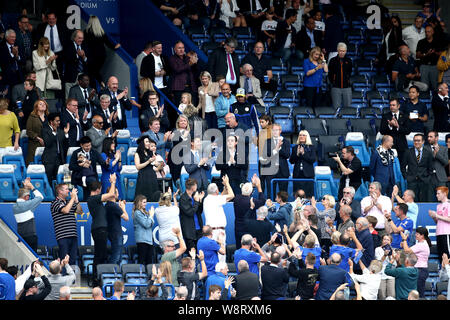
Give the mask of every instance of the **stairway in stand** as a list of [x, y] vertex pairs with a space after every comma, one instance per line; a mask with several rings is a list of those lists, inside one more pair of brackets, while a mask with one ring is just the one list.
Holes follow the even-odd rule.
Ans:
[[421, 5], [415, 4], [413, 0], [382, 0], [382, 4], [389, 9], [390, 15], [395, 14], [399, 16], [401, 20], [403, 28], [413, 24], [416, 16], [422, 9]]

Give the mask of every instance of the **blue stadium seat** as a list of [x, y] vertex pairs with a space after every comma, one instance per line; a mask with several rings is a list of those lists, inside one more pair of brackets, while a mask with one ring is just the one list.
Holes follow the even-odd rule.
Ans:
[[42, 164], [42, 155], [44, 151], [45, 147], [37, 147], [36, 149], [33, 163], [36, 164]]
[[130, 140], [131, 134], [130, 136], [130, 131], [126, 129], [121, 129], [123, 130], [118, 130], [116, 150], [120, 150], [122, 155], [122, 159], [126, 158], [128, 151], [129, 146], [130, 148]]
[[434, 287], [434, 283], [430, 281], [426, 281], [425, 283], [424, 294], [426, 299], [429, 300], [433, 300], [435, 299], [437, 290]]
[[136, 186], [137, 180], [138, 172], [137, 168], [133, 165], [123, 165], [120, 174], [120, 178], [122, 186], [122, 190], [127, 201], [133, 201], [135, 197]]
[[18, 193], [19, 187], [15, 175], [14, 170], [14, 166], [11, 164], [0, 164], [0, 201], [16, 201]]
[[353, 146], [356, 155], [361, 161], [363, 167], [368, 167], [370, 164], [370, 154], [365, 141], [364, 136], [362, 132], [348, 132], [346, 136], [345, 142], [346, 146]]
[[67, 153], [66, 159], [66, 163], [70, 163], [70, 161], [72, 154], [75, 150], [79, 149], [79, 147], [69, 147]]
[[[120, 272], [120, 266], [116, 264], [98, 264], [97, 267], [97, 275], [99, 282], [100, 280], [101, 287], [102, 287], [107, 284], [114, 284], [114, 282], [118, 280], [122, 280], [122, 275]], [[111, 293], [111, 288], [106, 288], [104, 295]]]
[[26, 169], [23, 152], [22, 153], [22, 148], [19, 147], [17, 150], [14, 150], [14, 147], [7, 147], [3, 149], [2, 164], [12, 164], [14, 167], [14, 171], [16, 179], [19, 182], [23, 180], [26, 174]]
[[440, 281], [435, 284], [436, 286], [436, 294], [439, 295], [443, 295], [447, 296], [448, 288], [448, 281], [442, 282], [444, 281]]
[[134, 156], [136, 152], [137, 148], [138, 147], [129, 147], [128, 149], [127, 156], [127, 160], [126, 164], [129, 165], [133, 165], [135, 164], [134, 160]]
[[125, 264], [121, 266], [122, 275], [125, 282], [125, 283], [132, 284], [143, 284], [147, 283], [148, 277], [145, 266], [141, 264]]
[[410, 134], [406, 135], [407, 145], [408, 143], [408, 148], [412, 148], [414, 144], [413, 141], [414, 135], [416, 134], [420, 134], [420, 132], [411, 132]]
[[288, 115], [280, 114], [274, 114], [273, 117], [273, 122], [281, 125], [282, 133], [287, 133], [285, 134], [294, 133], [294, 123], [292, 117]]
[[325, 195], [333, 195], [337, 200], [338, 194], [338, 188], [333, 178], [332, 172], [329, 166], [317, 166], [314, 168], [315, 172], [315, 178], [314, 176], [315, 184], [315, 195], [316, 199], [321, 199]]
[[394, 163], [393, 167], [394, 171], [394, 178], [396, 183], [400, 185], [402, 191], [405, 191], [407, 188], [406, 180], [404, 178], [401, 172], [400, 162], [399, 161], [398, 157], [395, 157], [394, 159]]
[[84, 245], [79, 247], [79, 255], [80, 257], [82, 270], [83, 274], [87, 275], [91, 275], [93, 274], [92, 269], [93, 271], [92, 266], [94, 258], [94, 246], [86, 246]]
[[34, 186], [37, 189], [41, 192], [44, 197], [44, 201], [53, 201], [55, 197], [53, 191], [52, 185], [48, 181], [44, 165], [40, 164], [31, 164], [27, 167], [26, 176], [30, 178], [31, 182]]
[[446, 136], [446, 135], [450, 134], [449, 132], [439, 132], [438, 135], [438, 145], [440, 146], [447, 147], [445, 138]]
[[360, 201], [365, 197], [369, 195], [369, 193], [368, 188], [366, 182], [365, 184], [363, 180], [362, 179], [362, 183], [358, 189], [355, 193], [354, 199]]

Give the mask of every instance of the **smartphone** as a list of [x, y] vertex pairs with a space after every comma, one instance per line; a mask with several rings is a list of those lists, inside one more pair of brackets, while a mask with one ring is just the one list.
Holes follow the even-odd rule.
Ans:
[[356, 265], [360, 260], [363, 254], [362, 250], [361, 252], [360, 250], [355, 257], [354, 256], [353, 260]]

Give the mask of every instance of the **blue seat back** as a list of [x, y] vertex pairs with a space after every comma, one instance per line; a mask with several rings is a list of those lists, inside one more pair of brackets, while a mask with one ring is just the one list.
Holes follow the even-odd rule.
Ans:
[[18, 193], [19, 187], [15, 176], [14, 169], [13, 165], [7, 164], [0, 164], [0, 201], [16, 201]]
[[351, 146], [354, 148], [356, 156], [360, 159], [361, 162], [363, 167], [368, 167], [370, 164], [370, 154], [366, 145], [363, 134], [360, 132], [349, 132], [346, 137], [346, 141], [345, 142], [346, 146]]
[[122, 190], [127, 201], [133, 201], [135, 196], [138, 171], [134, 165], [124, 165], [126, 166], [122, 166], [121, 174], [120, 178], [122, 186]]
[[317, 166], [313, 169], [315, 169], [315, 178], [314, 176], [315, 184], [315, 196], [317, 200], [328, 194], [334, 196], [337, 200], [338, 194], [338, 189], [333, 177], [330, 167], [326, 166]]
[[41, 192], [44, 197], [44, 201], [53, 201], [55, 197], [52, 186], [49, 182], [46, 174], [44, 165], [40, 164], [30, 164], [27, 169], [27, 175], [31, 180], [32, 184]]

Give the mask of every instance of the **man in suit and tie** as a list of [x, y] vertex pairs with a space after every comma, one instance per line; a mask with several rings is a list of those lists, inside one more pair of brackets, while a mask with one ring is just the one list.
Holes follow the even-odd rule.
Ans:
[[78, 84], [70, 88], [69, 92], [68, 97], [76, 99], [78, 102], [78, 108], [83, 115], [85, 110], [89, 111], [88, 112], [88, 119], [91, 120], [94, 112], [93, 112], [96, 107], [100, 107], [99, 99], [96, 93], [95, 89], [89, 87], [89, 82], [90, 80], [88, 75], [84, 73], [80, 73], [77, 78]]
[[280, 298], [284, 298], [287, 296], [287, 292], [289, 280], [289, 275], [287, 271], [281, 264], [281, 255], [277, 252], [273, 252], [270, 258], [270, 265], [265, 265], [261, 267], [262, 296], [262, 300], [276, 300]]
[[197, 190], [197, 183], [196, 179], [188, 178], [185, 184], [185, 192], [181, 196], [179, 201], [180, 215], [180, 223], [184, 240], [186, 244], [187, 251], [197, 247], [197, 242], [202, 236], [203, 221], [202, 218], [203, 205], [202, 201], [205, 195], [203, 191], [200, 194]]
[[113, 139], [117, 137], [119, 131], [115, 131], [110, 135], [112, 127], [109, 127], [105, 130], [102, 129], [103, 124], [103, 120], [102, 116], [97, 114], [93, 116], [92, 121], [92, 127], [86, 132], [86, 136], [90, 137], [92, 144], [92, 148], [100, 154], [102, 153], [103, 146], [103, 142], [106, 137], [111, 136]]
[[103, 121], [102, 129], [105, 130], [112, 127], [114, 117], [115, 118], [117, 118], [117, 113], [113, 112], [111, 112], [109, 106], [110, 106], [111, 98], [108, 94], [102, 94], [99, 99], [100, 103], [100, 107], [99, 108], [95, 108], [93, 112], [93, 116], [98, 115], [102, 117]]
[[[72, 171], [71, 184], [75, 186], [82, 186], [83, 190], [83, 196], [85, 201], [88, 198], [90, 193], [89, 186], [90, 182], [99, 180], [96, 168], [97, 164], [100, 165], [104, 165], [105, 163], [98, 152], [92, 149], [92, 145], [91, 140], [88, 136], [85, 136], [80, 139], [80, 143], [81, 147], [73, 152], [70, 161], [69, 165], [69, 169]], [[83, 159], [84, 160], [79, 160], [80, 158], [80, 154]]]
[[393, 139], [394, 143], [392, 147], [397, 150], [398, 156], [400, 163], [403, 161], [405, 152], [408, 150], [408, 146], [407, 142], [406, 137], [410, 132], [410, 121], [407, 115], [400, 111], [400, 104], [398, 99], [391, 99], [389, 102], [390, 108], [390, 112], [385, 112], [382, 116], [380, 127], [380, 133], [384, 135], [390, 135]]
[[60, 115], [57, 113], [51, 113], [48, 117], [48, 124], [44, 124], [42, 130], [42, 138], [44, 142], [44, 151], [42, 155], [42, 163], [44, 164], [47, 177], [50, 183], [56, 179], [59, 166], [66, 162], [66, 153], [69, 135], [70, 124], [68, 122], [64, 128], [64, 129], [59, 128], [60, 124]]
[[112, 125], [115, 130], [120, 129], [127, 129], [127, 123], [125, 110], [132, 110], [132, 105], [130, 101], [127, 96], [128, 94], [128, 89], [126, 86], [124, 90], [117, 89], [119, 84], [118, 80], [115, 76], [111, 76], [108, 80], [106, 89], [100, 91], [99, 95], [100, 97], [104, 94], [109, 95], [111, 99], [109, 108], [111, 112], [117, 113], [117, 118], [114, 116]]
[[184, 156], [183, 163], [186, 171], [189, 175], [189, 178], [195, 179], [197, 182], [197, 189], [200, 191], [207, 191], [208, 181], [207, 174], [211, 168], [211, 164], [209, 162], [208, 157], [202, 154], [202, 141], [200, 137], [194, 137], [191, 142], [191, 152], [190, 152]]
[[147, 135], [150, 139], [156, 143], [156, 153], [164, 159], [166, 159], [168, 152], [172, 146], [171, 139], [172, 132], [170, 131], [164, 133], [160, 132], [160, 121], [157, 117], [152, 117], [149, 121], [149, 130], [142, 135]]
[[229, 37], [225, 42], [224, 47], [220, 47], [214, 50], [209, 56], [208, 62], [208, 66], [207, 70], [210, 72], [213, 82], [217, 81], [216, 78], [218, 75], [222, 75], [226, 77], [226, 83], [230, 84], [234, 92], [238, 88], [239, 67], [239, 61], [238, 56], [235, 52], [235, 48], [236, 48], [238, 44], [236, 38]]
[[382, 188], [381, 193], [384, 195], [390, 196], [392, 194], [393, 188], [395, 184], [395, 177], [394, 172], [393, 165], [395, 158], [395, 154], [392, 149], [393, 141], [392, 137], [388, 135], [384, 135], [382, 139], [381, 145], [376, 148], [375, 152], [372, 152], [370, 163], [369, 167], [371, 176], [373, 176], [374, 180], [381, 183]]
[[240, 88], [244, 88], [246, 95], [246, 100], [251, 104], [258, 104], [264, 106], [264, 103], [262, 99], [262, 94], [260, 85], [260, 81], [253, 75], [253, 67], [249, 64], [244, 64], [243, 69], [244, 75], [240, 76]]
[[432, 151], [428, 148], [424, 148], [424, 136], [421, 134], [416, 134], [413, 139], [414, 146], [405, 152], [404, 157], [403, 164], [401, 165], [401, 169], [403, 176], [407, 181], [408, 189], [412, 190], [415, 193], [417, 202], [427, 202], [432, 200], [432, 191], [433, 162], [434, 157]]
[[60, 127], [63, 129], [68, 123], [70, 124], [69, 137], [69, 143], [68, 147], [75, 147], [79, 146], [79, 141], [84, 135], [84, 131], [89, 129], [89, 125], [87, 119], [88, 114], [86, 110], [81, 117], [78, 110], [78, 101], [70, 97], [66, 102], [66, 107], [61, 113], [61, 120]]
[[449, 91], [447, 83], [438, 83], [438, 92], [433, 96], [431, 104], [434, 116], [434, 121], [433, 130], [439, 132], [450, 132], [450, 112], [449, 97], [448, 93]]
[[16, 40], [16, 33], [13, 29], [8, 29], [5, 33], [5, 41], [0, 43], [0, 66], [2, 73], [2, 77], [1, 82], [12, 87], [9, 91], [9, 97], [13, 86], [22, 82], [23, 80], [23, 75], [21, 69], [24, 63], [25, 63], [25, 59], [23, 58], [18, 46], [15, 44]]
[[347, 272], [343, 269], [339, 267], [342, 259], [341, 255], [339, 253], [335, 253], [330, 256], [331, 264], [329, 265], [323, 265], [319, 267], [319, 278], [320, 282], [315, 298], [317, 300], [329, 300], [338, 287], [343, 284], [350, 281], [350, 276], [347, 276]]
[[[431, 178], [431, 182], [432, 190], [436, 190], [437, 187], [442, 186], [446, 186], [447, 178], [445, 167], [448, 163], [448, 148], [439, 146], [438, 141], [439, 135], [438, 137], [438, 132], [434, 131], [430, 131], [428, 134], [428, 142], [432, 152], [433, 156], [433, 174]], [[436, 200], [434, 192], [432, 192], [434, 201], [438, 201]]]
[[64, 71], [65, 91], [65, 96], [68, 97], [70, 88], [76, 84], [77, 78], [80, 73], [86, 73], [87, 71], [88, 58], [87, 49], [83, 42], [84, 40], [84, 35], [83, 31], [79, 30], [75, 30], [72, 35], [71, 40], [72, 40], [67, 46], [64, 51], [64, 59], [65, 67]]
[[163, 133], [170, 129], [170, 123], [167, 112], [165, 109], [164, 105], [160, 106], [158, 104], [159, 100], [158, 95], [155, 91], [149, 93], [148, 99], [149, 103], [149, 108], [142, 110], [141, 119], [142, 123], [148, 124], [149, 118], [155, 117], [160, 120], [160, 131]]
[[267, 188], [267, 197], [274, 199], [276, 191], [278, 185], [280, 191], [287, 191], [288, 182], [275, 182], [273, 191], [271, 188], [271, 181], [275, 178], [289, 178], [290, 174], [288, 163], [288, 160], [290, 156], [290, 142], [281, 135], [282, 129], [280, 124], [274, 123], [272, 126], [272, 139], [267, 139], [264, 150], [264, 156], [260, 159], [261, 163], [261, 176], [266, 180]]

